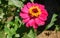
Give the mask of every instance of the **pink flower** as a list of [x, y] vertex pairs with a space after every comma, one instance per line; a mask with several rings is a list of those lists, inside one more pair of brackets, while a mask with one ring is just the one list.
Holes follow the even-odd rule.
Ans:
[[47, 10], [46, 10], [44, 5], [35, 3], [29, 3], [31, 2], [28, 3], [25, 5], [24, 6], [21, 10], [20, 15], [23, 20], [22, 20], [26, 25], [26, 27], [33, 27], [35, 29], [39, 27], [37, 26], [43, 26], [44, 25], [46, 20], [47, 20], [47, 16], [48, 16]]

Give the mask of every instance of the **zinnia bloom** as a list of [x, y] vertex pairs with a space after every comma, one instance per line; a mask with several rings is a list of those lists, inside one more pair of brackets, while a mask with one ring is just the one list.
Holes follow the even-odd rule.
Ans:
[[37, 26], [43, 26], [44, 25], [46, 20], [47, 20], [47, 16], [48, 16], [47, 10], [46, 10], [44, 5], [35, 3], [29, 3], [31, 2], [27, 3], [26, 6], [25, 4], [21, 10], [20, 15], [23, 20], [22, 20], [26, 25], [26, 27], [33, 27], [35, 29], [39, 27]]

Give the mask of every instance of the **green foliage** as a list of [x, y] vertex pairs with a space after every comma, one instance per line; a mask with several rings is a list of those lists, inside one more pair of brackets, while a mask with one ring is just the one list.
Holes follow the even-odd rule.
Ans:
[[34, 2], [34, 0], [29, 0], [32, 2]]
[[56, 26], [55, 30], [58, 31], [60, 31], [60, 26], [58, 25], [54, 25]]
[[2, 30], [0, 30], [0, 38], [5, 38], [5, 32]]
[[18, 0], [9, 0], [8, 5], [14, 5], [20, 8], [23, 6], [23, 2]]
[[0, 8], [0, 22], [2, 20], [4, 15], [3, 11], [4, 10]]
[[19, 22], [19, 18], [17, 17], [16, 16], [14, 22], [10, 21], [12, 22], [7, 22], [4, 29], [7, 35], [7, 38], [12, 38], [13, 35], [17, 33], [16, 32], [19, 27], [20, 26], [22, 26], [17, 22]]
[[57, 14], [53, 14], [53, 16], [50, 23], [47, 25], [45, 29], [48, 29], [54, 25], [54, 23], [57, 19], [56, 20]]
[[0, 4], [1, 4], [1, 0], [0, 0]]
[[22, 0], [24, 2], [27, 0]]
[[31, 29], [28, 34], [26, 32], [22, 38], [36, 38], [35, 32]]
[[29, 38], [36, 38], [35, 34], [33, 30], [29, 30], [31, 31], [28, 33]]

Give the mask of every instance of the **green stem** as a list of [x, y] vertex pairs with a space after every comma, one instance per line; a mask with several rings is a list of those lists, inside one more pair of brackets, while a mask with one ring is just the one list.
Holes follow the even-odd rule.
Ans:
[[[36, 36], [37, 36], [37, 29], [34, 29], [35, 35]], [[35, 37], [35, 38], [36, 38], [37, 37]]]

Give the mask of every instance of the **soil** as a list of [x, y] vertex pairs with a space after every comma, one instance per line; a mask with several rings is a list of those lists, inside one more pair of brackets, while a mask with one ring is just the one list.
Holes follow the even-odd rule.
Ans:
[[44, 31], [38, 35], [37, 38], [60, 38], [60, 31], [55, 32], [57, 31]]

